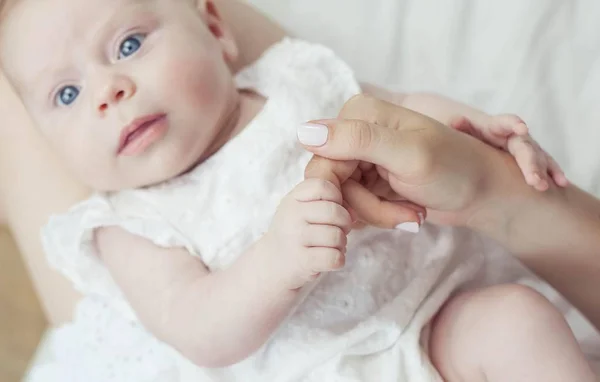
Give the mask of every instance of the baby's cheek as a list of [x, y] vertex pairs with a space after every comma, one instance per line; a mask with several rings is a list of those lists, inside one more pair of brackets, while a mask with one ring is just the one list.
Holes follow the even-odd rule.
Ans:
[[166, 88], [164, 94], [168, 94], [168, 99], [177, 100], [186, 104], [190, 104], [195, 108], [202, 110], [211, 109], [215, 106], [219, 97], [220, 91], [218, 71], [214, 67], [208, 60], [179, 60], [171, 63], [167, 71], [169, 73], [164, 84]]
[[97, 172], [100, 168], [104, 167], [104, 163], [98, 163], [97, 157], [92, 149], [94, 149], [85, 139], [81, 139], [77, 134], [71, 133], [61, 137], [53, 136], [51, 140], [52, 145], [57, 149], [68, 165], [78, 178], [88, 184], [89, 184], [89, 180], [86, 176], [92, 171]]
[[43, 126], [45, 134], [52, 145], [64, 159], [79, 179], [89, 185], [94, 178], [100, 176], [105, 177], [110, 167], [110, 160], [107, 156], [113, 144], [116, 145], [111, 138], [106, 126], [101, 126], [93, 125], [88, 119], [64, 117], [65, 118], [50, 118], [46, 126]]

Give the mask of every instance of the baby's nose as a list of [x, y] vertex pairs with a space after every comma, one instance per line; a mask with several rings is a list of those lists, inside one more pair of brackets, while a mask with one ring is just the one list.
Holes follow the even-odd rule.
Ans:
[[114, 78], [103, 90], [97, 103], [99, 112], [106, 111], [110, 107], [130, 98], [136, 93], [136, 86], [132, 80], [124, 76], [120, 76]]

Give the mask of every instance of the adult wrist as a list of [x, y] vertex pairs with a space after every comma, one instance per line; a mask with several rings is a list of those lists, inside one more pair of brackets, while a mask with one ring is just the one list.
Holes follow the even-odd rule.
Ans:
[[472, 206], [466, 210], [462, 220], [466, 227], [496, 240], [513, 252], [519, 252], [523, 250], [522, 246], [526, 245], [518, 231], [519, 226], [528, 225], [532, 218], [543, 216], [538, 212], [552, 210], [560, 206], [560, 202], [552, 189], [544, 193], [535, 190], [524, 182], [523, 176], [512, 157], [506, 154], [498, 152], [494, 152], [484, 158], [487, 175], [483, 180], [479, 182]]
[[493, 179], [477, 208], [469, 217], [466, 226], [496, 240], [523, 261], [542, 255], [550, 256], [555, 255], [563, 257], [565, 253], [588, 252], [593, 245], [600, 247], [600, 201], [572, 185], [564, 188], [553, 186], [545, 192], [537, 191], [525, 183], [520, 172], [512, 160], [494, 173]]

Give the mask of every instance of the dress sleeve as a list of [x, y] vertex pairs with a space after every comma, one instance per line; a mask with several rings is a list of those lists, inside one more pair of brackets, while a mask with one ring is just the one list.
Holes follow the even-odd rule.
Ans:
[[[117, 210], [109, 198], [101, 195], [96, 195], [72, 208], [64, 214], [52, 216], [41, 232], [42, 242], [49, 264], [63, 274], [73, 283], [75, 288], [85, 295], [98, 295], [111, 299], [117, 297], [122, 297], [120, 290], [112, 278], [108, 270], [99, 258], [94, 239], [95, 230], [102, 227], [118, 226], [133, 234], [143, 237], [162, 247], [184, 247], [192, 254], [196, 255], [193, 248], [183, 236], [176, 231], [172, 226], [148, 209], [136, 208], [129, 208], [127, 213]], [[130, 213], [136, 210], [140, 213]]]

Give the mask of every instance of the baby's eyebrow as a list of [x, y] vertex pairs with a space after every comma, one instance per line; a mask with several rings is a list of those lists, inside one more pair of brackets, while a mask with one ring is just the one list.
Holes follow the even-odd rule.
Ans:
[[[35, 90], [39, 90], [38, 87], [43, 86], [47, 86], [47, 84], [57, 78], [67, 75], [68, 73], [72, 73], [72, 70], [55, 61], [46, 59], [42, 62], [40, 67], [34, 71], [34, 74], [29, 77], [23, 82], [25, 87], [29, 89]], [[64, 55], [61, 57], [65, 57]]]
[[[148, 11], [148, 5], [152, 1], [144, 0], [128, 0], [128, 4], [124, 7], [115, 10], [114, 14], [111, 15], [105, 23], [99, 25], [99, 27], [89, 33], [86, 43], [90, 47], [102, 45], [106, 39], [120, 27], [123, 21], [127, 19], [127, 15], [134, 13], [139, 10], [143, 10]], [[54, 78], [64, 73], [66, 69], [60, 67], [64, 64], [55, 62], [49, 57], [66, 57], [70, 54], [69, 47], [81, 43], [76, 37], [69, 41], [64, 41], [59, 44], [52, 44], [53, 54], [45, 55], [44, 59], [40, 61], [42, 66], [38, 68], [38, 63], [32, 63], [31, 65], [36, 67], [33, 75], [29, 77], [25, 84], [28, 86], [34, 86], [48, 80], [48, 78]]]
[[149, 5], [155, 1], [147, 0], [128, 0], [128, 4], [123, 7], [115, 10], [115, 12], [108, 18], [107, 22], [100, 26], [96, 33], [93, 34], [93, 43], [97, 44], [99, 40], [101, 42], [105, 41], [107, 37], [116, 32], [124, 22], [131, 21], [132, 15], [149, 17], [150, 16], [155, 16], [151, 6]]
[[46, 63], [41, 69], [35, 72], [35, 74], [30, 77], [26, 82], [26, 86], [29, 87], [33, 86], [38, 85], [46, 81], [50, 77], [52, 72], [54, 68], [53, 67], [50, 63]]
[[[50, 44], [52, 50], [52, 54], [43, 54], [43, 59], [38, 60], [34, 60], [30, 63], [33, 73], [20, 81], [23, 86], [23, 92], [36, 92], [42, 89], [46, 91], [45, 87], [49, 86], [54, 81], [58, 78], [65, 77], [73, 73], [73, 69], [65, 66], [65, 60], [51, 59], [51, 57], [58, 58], [64, 58], [70, 55], [69, 47], [82, 43], [77, 39], [83, 36], [75, 36], [67, 41], [63, 41], [57, 44]], [[103, 46], [105, 41], [121, 27], [122, 23], [132, 16], [139, 14], [148, 17], [155, 17], [154, 9], [152, 5], [156, 0], [127, 0], [124, 6], [116, 9], [109, 17], [94, 30], [90, 32], [86, 41], [87, 48], [98, 47]]]

